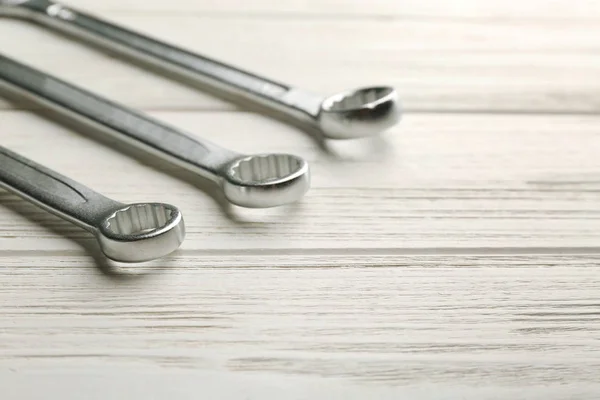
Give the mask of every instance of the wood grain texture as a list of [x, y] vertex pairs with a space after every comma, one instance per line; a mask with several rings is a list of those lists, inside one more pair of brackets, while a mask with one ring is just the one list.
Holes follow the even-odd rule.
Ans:
[[[31, 256], [4, 259], [5, 270], [0, 271], [0, 312], [5, 323], [0, 333], [2, 352], [0, 366], [7, 394], [24, 392], [23, 376], [38, 377], [47, 387], [50, 376], [66, 385], [65, 376], [74, 377], [75, 394], [97, 386], [96, 378], [114, 382], [98, 390], [101, 394], [115, 393], [114, 385], [124, 391], [116, 397], [125, 399], [127, 394], [169, 393], [177, 398], [192, 398], [200, 393], [227, 394], [224, 398], [275, 398], [279, 392], [290, 398], [329, 397], [337, 395], [356, 399], [375, 394], [384, 398], [505, 398], [530, 399], [542, 394], [546, 399], [594, 398], [600, 388], [597, 378], [599, 369], [597, 256], [487, 256], [365, 256], [339, 256], [326, 258], [309, 256], [223, 256], [202, 258], [207, 266], [199, 266], [197, 257], [178, 257], [168, 271], [136, 280], [115, 281], [100, 279], [85, 257], [64, 257], [60, 266], [53, 260], [37, 260], [33, 269]], [[146, 376], [146, 384], [124, 383], [141, 375]], [[92, 370], [98, 375], [84, 376]]]
[[[600, 55], [600, 25], [594, 21], [567, 20], [560, 22], [540, 20], [483, 20], [467, 21], [448, 19], [349, 20], [309, 19], [292, 20], [271, 18], [217, 18], [199, 15], [139, 15], [123, 12], [102, 12], [104, 17], [183, 47], [285, 83], [326, 95], [357, 87], [388, 84], [397, 87], [406, 111], [423, 111], [573, 113], [597, 113], [600, 109]], [[128, 63], [22, 22], [6, 20], [0, 26], [0, 45], [3, 53], [130, 105], [146, 109], [233, 110], [233, 106], [197, 90], [177, 84], [163, 76], [145, 72]], [[22, 41], [45, 44], [41, 46], [23, 46]], [[143, 97], [133, 88], [144, 88]], [[0, 107], [10, 107], [5, 102]]]
[[598, 50], [600, 7], [593, 1], [395, 1], [362, 2], [358, 0], [218, 2], [210, 1], [72, 0], [72, 4], [185, 47], [317, 92], [328, 93], [364, 84], [396, 84], [408, 112], [401, 124], [378, 139], [319, 144], [306, 134], [81, 45], [20, 22], [4, 20], [0, 26], [1, 52], [132, 106], [221, 145], [244, 153], [289, 152], [305, 157], [312, 165], [313, 187], [301, 204], [268, 210], [248, 210], [224, 205], [218, 190], [190, 174], [79, 128], [61, 125], [26, 102], [0, 100], [0, 143], [122, 202], [161, 201], [177, 204], [185, 214], [188, 236], [181, 249], [169, 257], [135, 266], [107, 262], [88, 233], [0, 190], [0, 399], [233, 399], [453, 399], [502, 400], [507, 399], [596, 400], [600, 391], [600, 296], [597, 276], [600, 262], [600, 80]]

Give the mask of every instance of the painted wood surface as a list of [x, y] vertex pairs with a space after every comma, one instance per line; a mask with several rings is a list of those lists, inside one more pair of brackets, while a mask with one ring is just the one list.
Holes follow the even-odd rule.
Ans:
[[598, 279], [600, 250], [600, 90], [598, 8], [596, 2], [408, 1], [318, 1], [256, 2], [71, 0], [71, 4], [208, 55], [317, 92], [329, 93], [364, 84], [389, 83], [398, 87], [407, 112], [401, 124], [378, 139], [320, 144], [303, 132], [25, 23], [5, 20], [0, 25], [1, 52], [58, 75], [239, 152], [291, 152], [307, 158], [313, 170], [313, 187], [301, 204], [269, 210], [249, 210], [224, 205], [216, 189], [199, 178], [87, 131], [78, 132], [28, 103], [0, 97], [0, 143], [122, 202], [163, 201], [176, 204], [184, 211], [189, 235], [181, 249], [171, 256], [136, 267], [105, 261], [90, 234], [4, 191], [0, 192], [0, 397], [4, 399], [336, 399], [597, 399], [600, 394], [600, 299]]

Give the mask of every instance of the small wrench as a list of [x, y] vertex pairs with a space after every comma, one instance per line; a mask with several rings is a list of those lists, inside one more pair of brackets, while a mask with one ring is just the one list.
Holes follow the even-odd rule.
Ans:
[[121, 262], [144, 262], [170, 254], [180, 246], [185, 236], [185, 228], [181, 212], [174, 206], [162, 203], [148, 203], [124, 204], [107, 198], [72, 180], [0, 146], [0, 186], [54, 214], [59, 216], [93, 233], [98, 241], [103, 253], [110, 259]]
[[127, 108], [13, 60], [0, 54], [0, 86], [8, 90], [61, 113], [69, 117], [86, 123], [118, 138], [208, 178], [220, 185], [227, 199], [236, 205], [252, 208], [263, 208], [281, 205], [297, 201], [306, 193], [310, 185], [310, 176], [308, 164], [304, 159], [290, 154], [262, 154], [246, 156], [227, 150], [207, 141], [193, 137], [173, 127]]
[[22, 18], [63, 32], [178, 75], [206, 86], [227, 95], [268, 107], [302, 123], [307, 123], [318, 130], [323, 137], [333, 139], [348, 139], [376, 135], [396, 124], [400, 119], [401, 111], [396, 90], [387, 86], [362, 88], [344, 92], [325, 98], [256, 75], [151, 38], [49, 0], [0, 0], [0, 15]]

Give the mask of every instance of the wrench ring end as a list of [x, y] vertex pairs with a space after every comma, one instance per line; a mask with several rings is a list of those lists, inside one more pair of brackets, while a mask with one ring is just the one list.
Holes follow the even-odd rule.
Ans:
[[324, 100], [317, 118], [319, 126], [325, 137], [332, 139], [352, 139], [377, 135], [400, 122], [402, 112], [397, 92], [393, 87], [385, 86], [367, 87], [336, 94]]
[[137, 203], [123, 206], [115, 210], [100, 223], [97, 233], [97, 237], [103, 252], [107, 257], [115, 261], [131, 263], [148, 261], [165, 256], [178, 249], [185, 237], [185, 227], [183, 217], [179, 209], [172, 205], [161, 203]]
[[310, 188], [310, 170], [307, 162], [302, 158], [289, 154], [258, 154], [238, 158], [226, 166], [223, 176], [223, 188], [225, 195], [230, 202], [239, 206], [250, 208], [266, 208], [279, 206], [295, 202], [301, 199]]

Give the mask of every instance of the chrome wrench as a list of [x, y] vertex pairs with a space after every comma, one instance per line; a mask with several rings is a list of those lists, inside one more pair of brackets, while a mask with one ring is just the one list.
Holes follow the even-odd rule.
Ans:
[[93, 233], [98, 241], [103, 253], [112, 260], [123, 262], [144, 262], [170, 254], [178, 248], [184, 239], [185, 233], [184, 221], [181, 212], [174, 206], [162, 203], [147, 203], [125, 204], [109, 199], [74, 181], [5, 148], [0, 146], [0, 186], [54, 214], [59, 216]]
[[91, 42], [114, 52], [125, 55], [191, 80], [236, 99], [250, 101], [275, 110], [302, 123], [307, 123], [318, 130], [324, 138], [347, 139], [376, 135], [396, 124], [400, 119], [401, 112], [396, 89], [387, 86], [362, 88], [344, 92], [325, 98], [289, 86], [239, 69], [151, 38], [58, 3], [47, 0], [0, 0], [0, 15], [22, 18]]
[[0, 85], [12, 92], [26, 97], [35, 102], [48, 107], [76, 120], [81, 121], [138, 147], [208, 178], [220, 185], [227, 199], [236, 205], [253, 208], [263, 208], [277, 206], [297, 201], [306, 193], [310, 185], [310, 174], [307, 162], [301, 158], [288, 154], [272, 154], [244, 155], [219, 147], [212, 143], [189, 135], [178, 129], [96, 95], [4, 56], [0, 54]]

